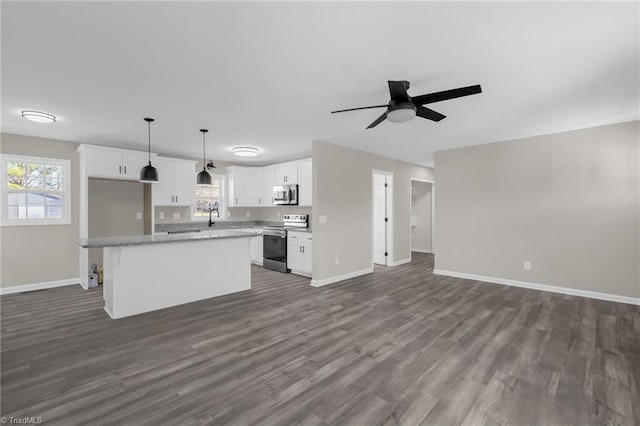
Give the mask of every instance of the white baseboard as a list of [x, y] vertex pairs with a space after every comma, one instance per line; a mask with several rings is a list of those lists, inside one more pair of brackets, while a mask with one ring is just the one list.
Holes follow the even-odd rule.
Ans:
[[414, 252], [422, 253], [433, 254], [433, 251], [429, 249], [426, 249], [412, 248], [411, 251]]
[[0, 288], [0, 295], [12, 294], [17, 293], [33, 291], [52, 288], [71, 285], [75, 285], [80, 284], [80, 278], [73, 278], [69, 279], [44, 282], [13, 286], [5, 287]]
[[437, 269], [434, 269], [433, 274], [467, 279], [518, 287], [537, 290], [576, 296], [602, 300], [635, 305], [640, 305], [640, 298], [631, 297], [619, 295], [589, 291], [585, 290], [534, 283], [494, 277], [477, 275], [457, 272]]
[[402, 259], [394, 261], [390, 261], [388, 264], [388, 266], [398, 266], [409, 263], [411, 262], [411, 258], [404, 258], [406, 259]]
[[293, 274], [302, 276], [310, 278], [312, 278], [312, 274], [310, 272], [295, 270], [296, 269], [292, 269], [289, 271]]
[[331, 284], [353, 278], [373, 272], [373, 265], [372, 267], [357, 271], [341, 275], [323, 279], [319, 280], [311, 279], [311, 286], [315, 287], [319, 287]]

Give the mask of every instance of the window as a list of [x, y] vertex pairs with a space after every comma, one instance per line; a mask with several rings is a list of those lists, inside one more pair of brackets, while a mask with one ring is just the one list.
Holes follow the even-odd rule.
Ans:
[[225, 191], [225, 175], [220, 175], [212, 174], [212, 186], [196, 186], [195, 189], [193, 215], [193, 220], [208, 220], [210, 210], [212, 210], [211, 218], [225, 219], [225, 205], [224, 201]]
[[70, 160], [8, 155], [1, 155], [2, 174], [1, 220], [3, 226], [70, 224]]

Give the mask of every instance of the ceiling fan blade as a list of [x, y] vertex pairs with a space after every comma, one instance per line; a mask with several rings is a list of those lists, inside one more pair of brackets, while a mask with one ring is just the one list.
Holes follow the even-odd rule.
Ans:
[[375, 127], [387, 118], [387, 112], [385, 112], [366, 128], [369, 129]]
[[379, 105], [363, 107], [352, 108], [348, 109], [333, 111], [330, 113], [337, 113], [350, 111], [366, 109], [378, 108], [385, 107], [385, 108], [389, 106], [386, 104], [382, 105]]
[[416, 115], [423, 118], [438, 122], [445, 118], [446, 118], [446, 116], [436, 111], [430, 109], [423, 106], [418, 106], [416, 110]]
[[407, 87], [404, 81], [388, 81], [389, 89], [392, 101], [401, 102], [406, 102], [410, 99], [407, 93]]
[[454, 89], [417, 96], [412, 98], [412, 101], [417, 105], [422, 105], [456, 98], [481, 93], [482, 91], [480, 85], [473, 85], [475, 86], [470, 86]]

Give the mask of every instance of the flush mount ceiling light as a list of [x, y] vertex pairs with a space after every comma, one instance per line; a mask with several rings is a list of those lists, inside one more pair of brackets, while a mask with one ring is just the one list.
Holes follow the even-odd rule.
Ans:
[[234, 154], [234, 155], [244, 157], [253, 157], [257, 156], [260, 151], [258, 148], [252, 147], [242, 146], [240, 147], [233, 147], [232, 150]]
[[152, 118], [144, 118], [148, 125], [148, 165], [143, 167], [140, 172], [140, 177], [139, 181], [145, 183], [158, 183], [158, 173], [156, 168], [152, 166], [150, 158], [150, 148], [151, 144], [150, 135], [150, 124], [155, 120]]
[[21, 112], [22, 117], [31, 121], [39, 123], [52, 123], [56, 121], [56, 117], [53, 115], [48, 113], [36, 111], [30, 111], [26, 110]]
[[[212, 178], [207, 170], [206, 153], [205, 136], [208, 131], [207, 129], [200, 129], [200, 132], [202, 132], [203, 144], [203, 170], [198, 173], [196, 183], [197, 186], [208, 186], [212, 185]], [[211, 161], [212, 167], [213, 165]]]

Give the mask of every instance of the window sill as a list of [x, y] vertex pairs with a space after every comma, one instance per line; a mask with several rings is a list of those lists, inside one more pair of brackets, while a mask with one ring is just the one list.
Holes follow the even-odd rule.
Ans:
[[5, 227], [28, 226], [42, 226], [65, 225], [71, 225], [71, 219], [65, 219], [63, 220], [10, 220], [12, 221], [7, 220], [0, 223], [0, 226]]

